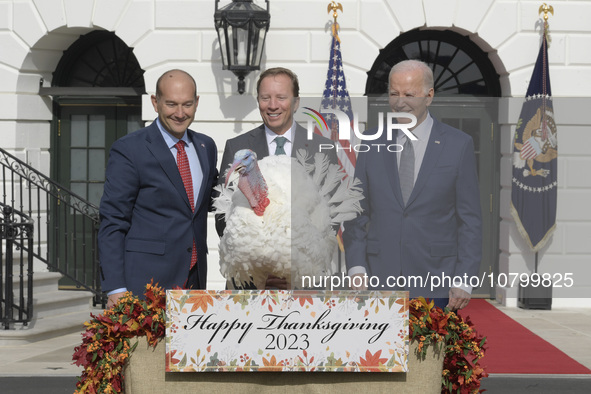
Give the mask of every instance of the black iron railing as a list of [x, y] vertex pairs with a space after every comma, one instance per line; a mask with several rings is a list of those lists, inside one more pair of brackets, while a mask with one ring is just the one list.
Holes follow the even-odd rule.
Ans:
[[[0, 323], [8, 330], [11, 323], [20, 322], [26, 324], [31, 320], [33, 309], [33, 256], [31, 252], [33, 245], [33, 222], [29, 217], [0, 202]], [[15, 277], [19, 278], [15, 289]]]
[[97, 239], [99, 220], [98, 207], [60, 185], [11, 154], [0, 148], [0, 174], [1, 190], [0, 202], [26, 215], [36, 223], [34, 230], [31, 255], [47, 265], [50, 271], [61, 273], [64, 277], [59, 284], [63, 287], [87, 290], [94, 293], [94, 305], [105, 304], [100, 285]]

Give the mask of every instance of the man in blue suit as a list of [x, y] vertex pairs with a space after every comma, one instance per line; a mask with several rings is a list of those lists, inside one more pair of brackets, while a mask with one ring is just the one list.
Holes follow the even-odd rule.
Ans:
[[205, 135], [188, 129], [194, 119], [199, 99], [194, 79], [186, 72], [179, 70], [169, 70], [158, 79], [155, 93], [151, 100], [158, 117], [151, 125], [117, 140], [112, 146], [106, 172], [106, 181], [100, 207], [101, 222], [98, 236], [99, 254], [102, 276], [102, 288], [108, 295], [108, 307], [112, 306], [127, 290], [142, 297], [146, 284], [152, 280], [167, 289], [174, 287], [204, 289], [206, 285], [207, 267], [207, 216], [211, 206], [212, 187], [217, 183], [217, 149], [213, 140]]
[[[358, 154], [355, 176], [360, 179], [365, 198], [362, 202], [363, 213], [356, 219], [345, 224], [344, 239], [347, 268], [356, 289], [409, 289], [411, 297], [423, 296], [436, 299], [438, 306], [457, 310], [466, 306], [470, 299], [471, 288], [465, 278], [478, 274], [482, 251], [480, 201], [473, 142], [470, 136], [431, 117], [428, 110], [434, 95], [432, 71], [424, 62], [409, 59], [394, 66], [389, 75], [389, 100], [392, 111], [399, 113], [410, 113], [417, 118], [416, 126], [409, 129], [417, 139], [413, 140], [399, 130], [394, 141], [388, 141], [385, 131], [378, 140], [372, 142], [373, 150]], [[410, 118], [399, 117], [398, 123], [410, 123]], [[368, 277], [379, 279], [379, 283], [366, 281]], [[462, 278], [462, 282], [452, 281], [453, 276]], [[379, 144], [384, 144], [380, 150], [374, 148]]]

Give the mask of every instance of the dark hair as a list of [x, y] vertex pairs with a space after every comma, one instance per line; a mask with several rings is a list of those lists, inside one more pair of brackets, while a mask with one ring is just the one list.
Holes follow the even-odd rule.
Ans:
[[259, 88], [262, 80], [268, 76], [285, 75], [289, 77], [292, 81], [293, 93], [294, 97], [299, 97], [299, 84], [297, 75], [292, 71], [286, 68], [280, 67], [274, 67], [276, 68], [271, 68], [264, 71], [259, 77], [257, 84], [257, 97], [259, 93]]
[[177, 72], [184, 74], [190, 78], [193, 83], [195, 87], [195, 97], [197, 97], [197, 90], [196, 83], [194, 79], [190, 74], [183, 70], [177, 69], [173, 69], [167, 71], [160, 76], [157, 81], [156, 86], [156, 98], [158, 99], [161, 97], [162, 93], [160, 86], [161, 82], [166, 75]]

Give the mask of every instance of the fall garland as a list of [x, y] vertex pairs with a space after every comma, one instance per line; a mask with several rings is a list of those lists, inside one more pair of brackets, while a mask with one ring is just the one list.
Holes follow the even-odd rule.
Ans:
[[[145, 299], [141, 300], [127, 292], [114, 307], [97, 316], [91, 313], [92, 320], [85, 323], [86, 330], [82, 335], [82, 344], [74, 349], [73, 359], [75, 364], [84, 368], [77, 384], [75, 394], [90, 393], [123, 393], [123, 369], [125, 362], [137, 345], [131, 346], [131, 338], [146, 336], [149, 344], [154, 347], [165, 335], [166, 314], [165, 309], [165, 291], [156, 285], [148, 284], [146, 288]], [[409, 313], [411, 341], [418, 341], [418, 354], [424, 358], [430, 344], [445, 352], [442, 376], [442, 393], [475, 393], [479, 392], [481, 378], [488, 376], [478, 362], [484, 355], [486, 339], [476, 333], [469, 319], [464, 319], [453, 312], [444, 311], [421, 298], [410, 301]]]

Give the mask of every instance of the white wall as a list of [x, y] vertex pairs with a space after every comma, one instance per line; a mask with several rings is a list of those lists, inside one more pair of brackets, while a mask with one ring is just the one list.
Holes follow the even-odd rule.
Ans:
[[[44, 77], [46, 87], [63, 52], [79, 35], [95, 29], [112, 30], [132, 48], [145, 72], [146, 88], [150, 94], [159, 75], [169, 68], [184, 68], [195, 76], [201, 97], [195, 129], [213, 136], [221, 151], [226, 140], [257, 125], [260, 121], [253, 93], [258, 72], [246, 77], [246, 93], [242, 97], [236, 94], [237, 79], [229, 72], [222, 70], [217, 38], [213, 25], [214, 0], [0, 0], [0, 145], [48, 174], [51, 99], [37, 95], [39, 78]], [[499, 73], [504, 97], [522, 98], [525, 94], [540, 43], [539, 1], [447, 0], [341, 0], [344, 10], [340, 17], [343, 59], [349, 92], [354, 97], [363, 96], [368, 71], [382, 48], [402, 33], [416, 28], [449, 29], [469, 36], [486, 52]], [[587, 147], [589, 121], [585, 113], [556, 105], [555, 114], [559, 135], [559, 201], [557, 230], [548, 247], [540, 253], [541, 267], [549, 272], [574, 271], [577, 286], [590, 286], [591, 268], [591, 210], [584, 204], [591, 196]], [[267, 37], [262, 67], [287, 66], [300, 76], [301, 96], [322, 95], [328, 60], [330, 39], [328, 25], [332, 18], [326, 11], [327, 0], [271, 0], [271, 27]], [[549, 49], [552, 90], [555, 97], [588, 97], [591, 90], [591, 1], [554, 1], [555, 15], [550, 17], [552, 43]], [[501, 273], [524, 272], [531, 267], [532, 254], [526, 253], [509, 213], [511, 166], [510, 162], [511, 142], [522, 99], [508, 100], [499, 115], [502, 136], [500, 259]], [[217, 240], [212, 223], [210, 230], [211, 287], [222, 288], [224, 283], [215, 275]], [[509, 305], [515, 305], [515, 292], [498, 288], [498, 299]], [[143, 99], [143, 118], [148, 121], [155, 117], [147, 95]], [[554, 299], [555, 305], [574, 304], [568, 300]]]

